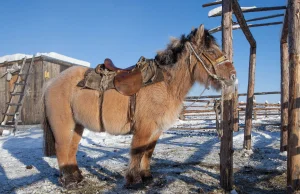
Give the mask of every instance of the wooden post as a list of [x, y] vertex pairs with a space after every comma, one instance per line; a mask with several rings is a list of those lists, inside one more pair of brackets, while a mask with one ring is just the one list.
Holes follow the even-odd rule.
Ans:
[[242, 30], [251, 47], [250, 50], [249, 74], [248, 79], [248, 83], [247, 100], [245, 118], [244, 140], [244, 148], [249, 149], [247, 150], [251, 149], [251, 137], [252, 121], [253, 101], [254, 89], [255, 77], [256, 55], [256, 42], [252, 35], [252, 34], [248, 27], [244, 17], [240, 6], [237, 0], [232, 0], [232, 7], [237, 20]]
[[299, 0], [289, 0], [288, 7], [288, 35], [290, 67], [289, 94], [289, 109], [288, 113], [289, 117], [288, 134], [288, 143], [287, 172], [287, 189], [288, 193], [295, 193], [296, 190], [300, 190], [300, 130], [299, 126], [300, 124], [299, 120], [300, 116], [300, 20], [300, 4]]
[[238, 130], [239, 132], [239, 120], [238, 105], [239, 101], [238, 90], [238, 86], [236, 85], [233, 98], [233, 122], [234, 120], [233, 127], [233, 131], [237, 132]]
[[268, 112], [267, 106], [268, 108], [268, 102], [266, 100], [265, 104], [264, 109], [265, 107], [265, 115], [266, 119], [268, 117], [268, 113], [267, 110]]
[[252, 149], [251, 148], [251, 140], [252, 122], [253, 102], [254, 87], [255, 81], [255, 76], [256, 56], [256, 47], [251, 47], [250, 50], [250, 57], [249, 68], [248, 83], [247, 100], [245, 116], [245, 120], [244, 139], [244, 148], [248, 150]]
[[282, 29], [280, 44], [281, 65], [281, 131], [280, 150], [281, 152], [286, 151], [287, 151], [288, 141], [288, 110], [289, 90], [289, 62], [288, 45], [287, 41], [288, 31], [288, 11], [286, 11], [284, 19], [284, 23]]
[[[220, 182], [221, 186], [224, 190], [228, 191], [232, 190], [233, 184], [233, 120], [233, 105], [232, 94], [225, 94], [225, 98], [223, 102], [223, 116], [222, 123], [223, 137], [221, 138], [220, 155]], [[222, 47], [223, 51], [226, 55], [229, 60], [232, 61], [233, 54], [232, 49], [232, 0], [223, 0], [222, 3]]]

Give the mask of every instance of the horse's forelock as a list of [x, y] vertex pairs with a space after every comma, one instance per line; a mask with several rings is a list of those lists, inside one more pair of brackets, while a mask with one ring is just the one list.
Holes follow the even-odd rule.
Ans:
[[217, 45], [218, 47], [217, 41], [216, 43], [216, 38], [210, 34], [208, 30], [206, 28], [204, 32], [204, 38], [203, 36], [204, 40], [204, 43], [206, 48], [208, 49], [212, 47], [212, 45]]

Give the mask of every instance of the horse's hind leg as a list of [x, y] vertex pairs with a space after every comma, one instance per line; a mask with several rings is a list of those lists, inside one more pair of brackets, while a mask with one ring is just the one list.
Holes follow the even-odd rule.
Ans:
[[83, 179], [83, 177], [80, 170], [79, 169], [76, 158], [76, 155], [78, 148], [79, 143], [82, 137], [82, 135], [84, 128], [83, 126], [77, 124], [75, 127], [73, 134], [72, 140], [70, 146], [68, 157], [69, 160], [68, 163], [70, 170], [70, 174], [71, 172], [73, 176], [77, 183], [81, 182]]
[[63, 112], [62, 111], [58, 111], [53, 113], [53, 114], [48, 116], [51, 126], [55, 139], [55, 148], [60, 172], [60, 176], [59, 180], [62, 185], [67, 188], [71, 188], [75, 186], [77, 182], [73, 175], [74, 167], [70, 166], [69, 163], [69, 152], [71, 147], [71, 143], [73, 139], [73, 136], [75, 127], [75, 123], [72, 116], [72, 113], [68, 114], [68, 112], [65, 112], [65, 114], [59, 114]]
[[[141, 179], [144, 178], [149, 174], [143, 173], [144, 172], [149, 171], [150, 174], [150, 172], [149, 161], [152, 155], [156, 142], [160, 135], [160, 131], [156, 131], [156, 125], [147, 123], [148, 124], [137, 126], [137, 130], [134, 133], [131, 146], [131, 158], [129, 167], [128, 171], [126, 175], [126, 185], [129, 185], [128, 186], [132, 184], [139, 183], [143, 180]], [[141, 161], [145, 154], [145, 158], [141, 164]]]

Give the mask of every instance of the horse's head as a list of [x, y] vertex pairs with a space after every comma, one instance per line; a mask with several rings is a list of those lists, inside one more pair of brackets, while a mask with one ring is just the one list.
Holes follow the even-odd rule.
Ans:
[[198, 29], [193, 30], [189, 36], [190, 41], [186, 42], [187, 47], [189, 52], [190, 52], [188, 62], [190, 66], [190, 69], [194, 76], [195, 80], [199, 82], [207, 85], [211, 85], [214, 89], [218, 90], [222, 87], [222, 83], [228, 86], [230, 86], [234, 84], [236, 77], [236, 73], [235, 69], [233, 65], [225, 56], [217, 44], [214, 37], [206, 30], [205, 30], [203, 25], [200, 25]]

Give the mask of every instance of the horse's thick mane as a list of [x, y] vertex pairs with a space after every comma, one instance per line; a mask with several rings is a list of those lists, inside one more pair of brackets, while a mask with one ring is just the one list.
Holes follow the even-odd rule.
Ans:
[[[184, 49], [185, 43], [187, 42], [191, 42], [195, 36], [197, 32], [197, 29], [193, 29], [187, 36], [183, 34], [184, 35], [181, 35], [180, 39], [174, 38], [170, 40], [172, 41], [168, 44], [166, 49], [162, 51], [159, 51], [155, 57], [156, 61], [161, 65], [172, 65], [176, 63], [180, 55]], [[215, 38], [209, 33], [207, 29], [205, 29], [204, 44], [207, 49], [211, 47], [212, 44], [217, 44]]]

